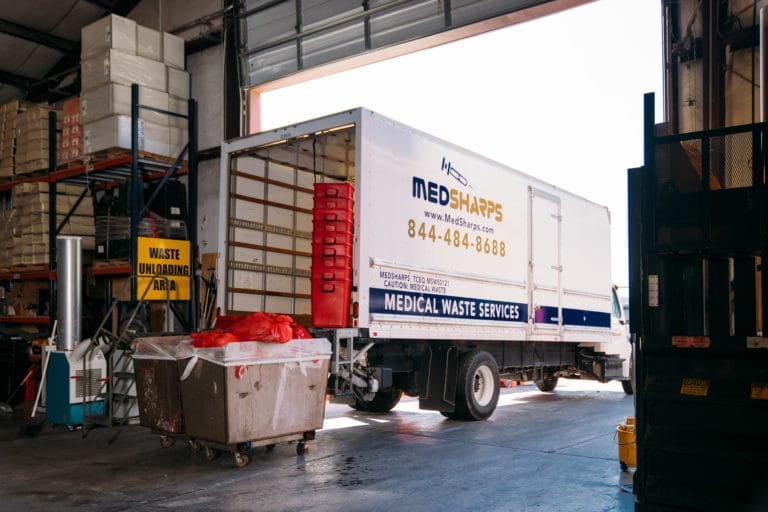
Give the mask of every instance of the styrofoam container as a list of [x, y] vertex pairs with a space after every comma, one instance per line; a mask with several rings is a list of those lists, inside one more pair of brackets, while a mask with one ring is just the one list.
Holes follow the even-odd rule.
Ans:
[[163, 35], [163, 59], [166, 65], [181, 70], [185, 69], [185, 42], [183, 38], [164, 32]]
[[[171, 126], [169, 129], [169, 143], [170, 147], [169, 152], [169, 156], [173, 157], [177, 157], [188, 143], [189, 135], [188, 129]], [[184, 156], [184, 160], [188, 159], [188, 153]]]
[[113, 14], [100, 19], [81, 29], [81, 57], [84, 61], [112, 49], [120, 51], [127, 54], [136, 55], [137, 47], [137, 22]]
[[185, 99], [189, 99], [190, 95], [190, 74], [185, 71], [176, 69], [171, 67], [167, 67], [167, 75], [168, 93], [174, 96]]
[[[91, 123], [84, 124], [83, 152], [88, 154], [115, 147], [131, 149], [131, 116], [114, 115]], [[139, 119], [139, 150], [164, 155], [169, 155], [169, 132], [168, 127], [144, 121]]]
[[[189, 104], [188, 99], [182, 98], [169, 94], [168, 97], [168, 111], [184, 115], [188, 115], [189, 111]], [[188, 119], [174, 116], [169, 116], [169, 124], [171, 127], [182, 128], [188, 128]]]
[[[110, 83], [101, 87], [83, 92], [80, 99], [80, 119], [83, 124], [96, 121], [112, 115], [131, 115], [131, 87], [120, 84]], [[139, 104], [164, 110], [168, 110], [168, 94], [164, 92], [139, 86]], [[139, 118], [151, 123], [165, 126], [169, 124], [168, 115], [144, 109], [139, 109]]]
[[150, 28], [139, 25], [136, 26], [137, 36], [137, 55], [159, 61], [163, 61], [162, 55], [163, 55], [162, 47], [163, 40], [161, 32]]
[[81, 63], [81, 75], [82, 90], [86, 91], [94, 89], [110, 83], [116, 83], [129, 86], [135, 83], [139, 85], [160, 91], [167, 92], [167, 81], [166, 68], [163, 63], [144, 57], [127, 54], [114, 50], [109, 51], [87, 60]]

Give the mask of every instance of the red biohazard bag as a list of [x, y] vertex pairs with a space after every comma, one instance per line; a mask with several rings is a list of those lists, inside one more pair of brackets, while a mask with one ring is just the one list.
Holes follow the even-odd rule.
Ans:
[[292, 337], [294, 339], [311, 339], [312, 336], [308, 330], [303, 326], [295, 322], [291, 323], [292, 332], [293, 330]]
[[209, 331], [190, 334], [193, 341], [193, 346], [200, 348], [220, 347], [230, 342], [243, 341], [258, 341], [284, 343], [292, 339], [308, 339], [312, 337], [308, 330], [302, 326], [294, 322], [290, 316], [271, 313], [257, 312], [241, 317], [229, 316], [217, 318], [217, 324], [221, 327]]
[[290, 316], [268, 313], [258, 312], [247, 315], [238, 322], [230, 327], [228, 331], [236, 336], [239, 340], [246, 341], [266, 341], [284, 343], [291, 339], [293, 332], [291, 328], [293, 321]]

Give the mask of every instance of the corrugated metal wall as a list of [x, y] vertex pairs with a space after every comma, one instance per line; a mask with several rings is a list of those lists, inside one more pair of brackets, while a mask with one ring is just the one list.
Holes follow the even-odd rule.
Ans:
[[372, 51], [431, 36], [492, 19], [509, 16], [502, 24], [511, 24], [585, 3], [592, 0], [248, 0], [242, 14], [241, 33], [242, 84], [247, 87], [258, 86], [310, 68], [346, 59]]

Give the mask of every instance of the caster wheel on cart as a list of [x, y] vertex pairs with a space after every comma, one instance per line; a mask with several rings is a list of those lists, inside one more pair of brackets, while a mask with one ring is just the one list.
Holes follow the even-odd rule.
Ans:
[[212, 461], [216, 459], [219, 455], [219, 451], [217, 449], [206, 446], [204, 449], [204, 456], [207, 461]]
[[296, 447], [296, 451], [297, 455], [301, 456], [302, 455], [309, 450], [309, 445], [307, 445], [305, 441], [299, 441]]
[[190, 452], [194, 454], [199, 452], [201, 448], [200, 444], [194, 441], [190, 440], [189, 442], [188, 440], [188, 448]]
[[168, 436], [161, 436], [160, 439], [160, 443], [162, 448], [169, 448], [174, 445], [175, 441], [176, 440], [172, 437]]
[[234, 463], [237, 468], [244, 468], [250, 461], [248, 455], [239, 453], [235, 453], [234, 456]]
[[266, 450], [269, 452], [273, 451], [276, 445], [274, 444], [269, 444], [265, 446]]

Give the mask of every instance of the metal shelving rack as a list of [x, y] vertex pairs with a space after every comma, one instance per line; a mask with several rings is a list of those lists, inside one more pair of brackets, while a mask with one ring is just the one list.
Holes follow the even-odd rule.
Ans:
[[[130, 265], [94, 268], [90, 272], [95, 276], [131, 275], [131, 302], [137, 301], [136, 278], [136, 256], [139, 222], [164, 186], [172, 177], [184, 174], [188, 175], [187, 196], [187, 215], [186, 222], [191, 249], [190, 256], [193, 282], [187, 314], [186, 330], [192, 331], [198, 328], [199, 307], [197, 287], [194, 282], [197, 257], [197, 236], [196, 229], [197, 207], [197, 162], [196, 105], [193, 99], [189, 101], [187, 114], [180, 114], [140, 104], [138, 97], [138, 84], [131, 87], [131, 154], [64, 169], [56, 169], [56, 112], [51, 112], [48, 119], [49, 137], [49, 166], [47, 174], [28, 177], [0, 184], [0, 191], [9, 190], [22, 183], [49, 182], [49, 267], [48, 271], [12, 272], [0, 274], [0, 281], [33, 280], [49, 280], [49, 317], [0, 317], [0, 323], [52, 324], [56, 309], [56, 237], [94, 186], [129, 181], [131, 193], [130, 204]], [[142, 153], [139, 149], [139, 114], [140, 110], [149, 110], [188, 120], [189, 135], [187, 143], [173, 163], [155, 159]], [[86, 185], [85, 189], [74, 205], [66, 214], [61, 223], [57, 225], [56, 186], [58, 182]], [[161, 184], [142, 210], [139, 210], [141, 182], [160, 180]], [[109, 309], [111, 298], [111, 284], [108, 278], [105, 295], [107, 302], [104, 309]], [[188, 155], [187, 164], [183, 165], [184, 154]]]
[[[187, 213], [186, 217], [187, 237], [190, 243], [190, 300], [185, 302], [186, 311], [180, 313], [169, 300], [166, 315], [174, 315], [181, 322], [183, 330], [188, 332], [198, 330], [199, 312], [196, 266], [197, 258], [197, 160], [196, 103], [189, 99], [187, 114], [180, 114], [139, 104], [139, 86], [131, 86], [131, 148], [129, 154], [64, 169], [56, 169], [56, 112], [50, 112], [48, 121], [49, 143], [49, 164], [48, 173], [0, 183], [0, 192], [27, 182], [49, 182], [49, 258], [48, 269], [29, 272], [11, 272], [0, 274], [0, 281], [33, 280], [48, 281], [50, 317], [0, 317], [0, 324], [8, 323], [45, 325], [51, 333], [56, 312], [56, 286], [57, 274], [56, 237], [82, 202], [96, 188], [126, 182], [130, 185], [129, 213], [130, 217], [129, 237], [130, 241], [129, 264], [93, 267], [89, 271], [92, 276], [104, 278], [105, 320], [100, 327], [101, 332], [93, 333], [94, 338], [107, 330], [102, 328], [115, 309], [117, 299], [112, 299], [112, 280], [116, 277], [128, 277], [130, 281], [130, 304], [137, 306], [130, 318], [132, 320], [143, 298], [137, 297], [137, 245], [140, 222], [169, 179], [183, 175], [187, 176]], [[103, 398], [109, 406], [105, 415], [83, 415], [83, 435], [94, 425], [114, 426], [127, 423], [132, 404], [137, 398], [125, 395], [133, 380], [132, 372], [126, 371], [128, 349], [120, 345], [125, 332], [103, 336], [111, 343], [106, 351], [108, 376], [103, 381], [95, 395]], [[149, 110], [188, 120], [188, 141], [173, 162], [139, 151], [139, 114], [141, 110]], [[57, 186], [58, 182], [85, 185], [83, 192], [61, 222], [57, 223]], [[144, 182], [160, 181], [152, 196], [139, 208]], [[122, 410], [126, 417], [115, 415], [116, 410]], [[88, 350], [96, 350], [96, 344], [92, 344]], [[87, 391], [82, 397], [89, 396], [94, 394]], [[84, 371], [87, 358], [83, 358]]]

